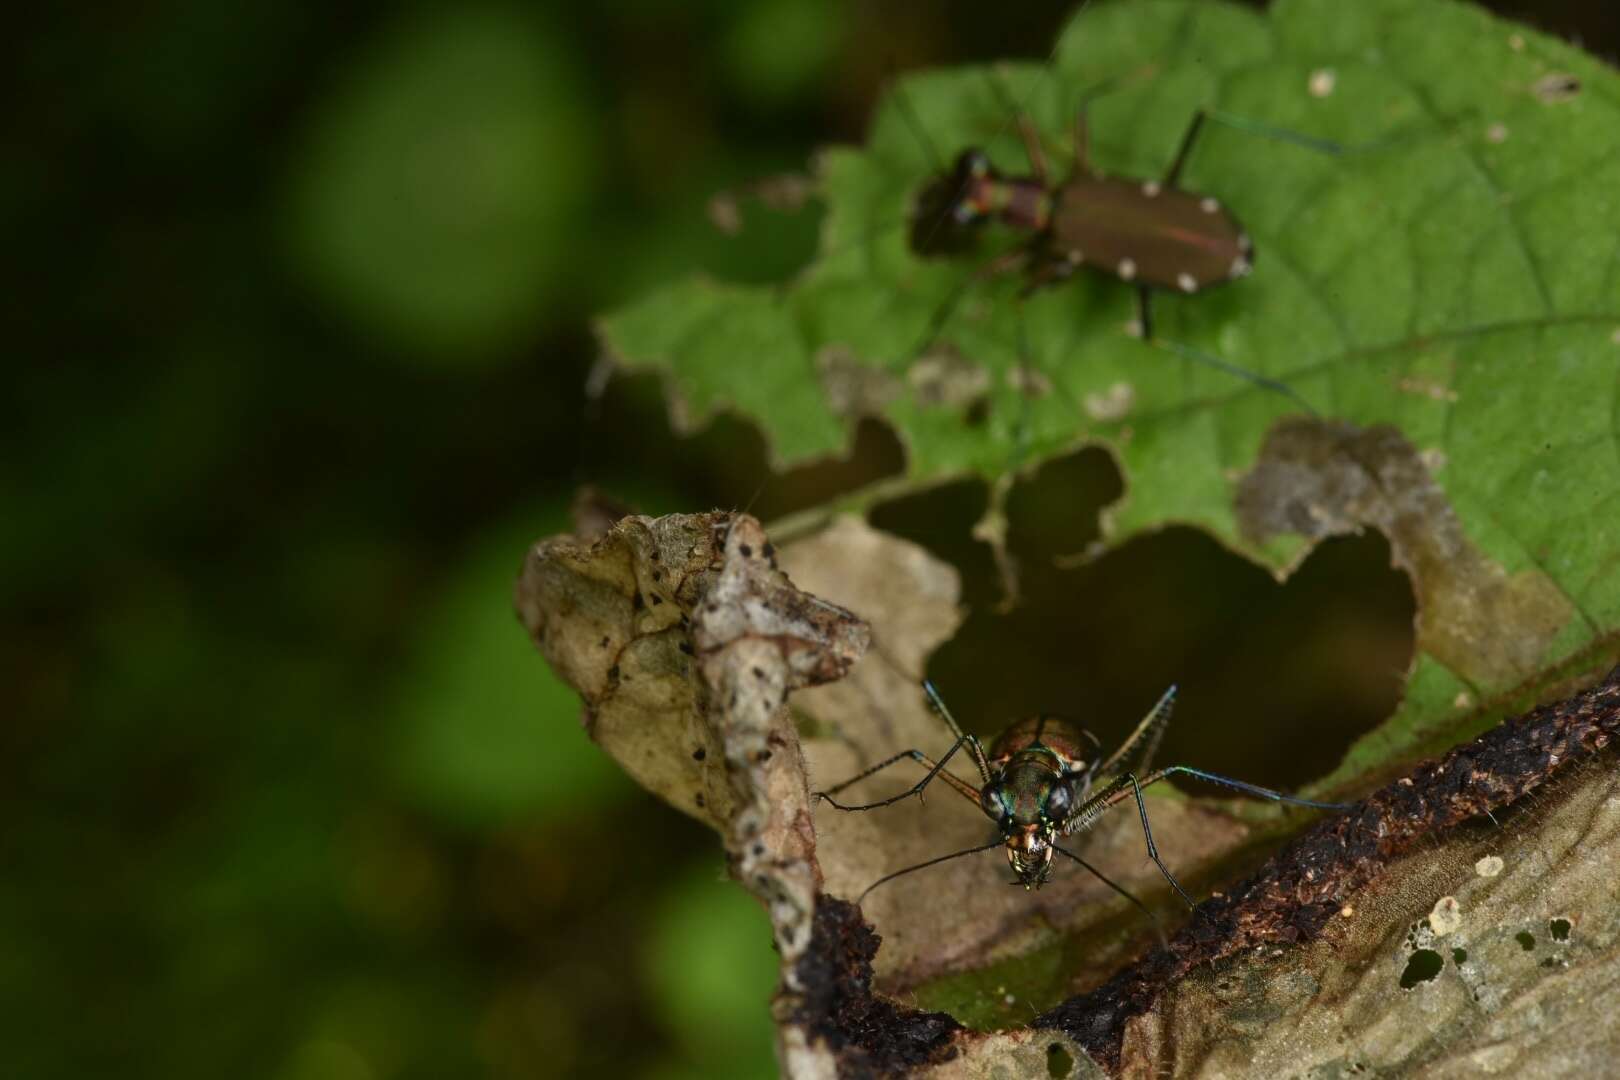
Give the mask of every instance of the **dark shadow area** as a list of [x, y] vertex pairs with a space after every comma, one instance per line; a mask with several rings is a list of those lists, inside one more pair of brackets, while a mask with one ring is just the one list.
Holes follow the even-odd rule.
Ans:
[[973, 527], [983, 516], [989, 504], [989, 494], [982, 481], [964, 479], [880, 504], [867, 513], [869, 522], [875, 527], [919, 544], [956, 568], [962, 579], [962, 602], [973, 609], [992, 607], [1001, 596], [992, 546], [971, 536]]
[[988, 736], [1015, 719], [1044, 712], [1064, 716], [1092, 730], [1108, 748], [1124, 737], [1172, 682], [1179, 686], [1178, 704], [1158, 759], [1165, 764], [1182, 763], [1281, 789], [1294, 788], [1331, 771], [1351, 742], [1394, 711], [1412, 654], [1414, 604], [1407, 577], [1389, 566], [1387, 543], [1375, 535], [1329, 541], [1318, 548], [1284, 586], [1195, 529], [1175, 528], [1140, 538], [1071, 571], [1053, 567], [1049, 550], [1020, 551], [1022, 604], [1007, 615], [976, 607], [961, 631], [935, 654], [928, 671], [965, 725]]
[[772, 472], [765, 438], [757, 424], [730, 412], [719, 413], [694, 436], [680, 437], [671, 430], [661, 379], [653, 374], [613, 377], [599, 401], [591, 403], [580, 447], [579, 479], [625, 499], [644, 512], [663, 513], [715, 508], [745, 511], [765, 522], [823, 504], [838, 496], [903, 472], [904, 450], [890, 425], [865, 417], [855, 424], [849, 455]]
[[1100, 538], [1100, 512], [1124, 493], [1124, 484], [1112, 455], [1098, 447], [1087, 447], [1071, 454], [1042, 463], [1032, 477], [1015, 485], [1008, 496], [1009, 546], [1021, 559], [1036, 562], [1067, 561], [1082, 554]]

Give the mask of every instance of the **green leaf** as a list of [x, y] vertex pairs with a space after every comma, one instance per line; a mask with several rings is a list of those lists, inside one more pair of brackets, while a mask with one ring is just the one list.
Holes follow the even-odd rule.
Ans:
[[[1193, 524], [1281, 574], [1301, 557], [1302, 541], [1373, 526], [1387, 533], [1420, 598], [1419, 656], [1401, 712], [1354, 751], [1331, 785], [1489, 722], [1510, 695], [1613, 652], [1620, 627], [1620, 533], [1603, 527], [1620, 512], [1620, 267], [1620, 161], [1611, 152], [1620, 121], [1620, 78], [1578, 50], [1465, 5], [1437, 0], [1279, 0], [1268, 14], [1208, 0], [1094, 3], [1061, 36], [1049, 65], [1011, 64], [912, 75], [879, 107], [865, 148], [823, 154], [820, 180], [827, 207], [820, 257], [792, 283], [772, 290], [683, 281], [603, 321], [604, 344], [623, 366], [664, 370], [688, 428], [727, 407], [759, 421], [783, 466], [846, 450], [855, 414], [880, 414], [907, 447], [906, 481], [918, 489], [967, 474], [993, 479], [1087, 443], [1111, 449], [1128, 491], [1105, 517], [1109, 545], [1170, 523]], [[1255, 239], [1254, 274], [1204, 294], [1155, 296], [1156, 346], [1129, 336], [1133, 291], [1114, 279], [1086, 273], [1019, 303], [1019, 278], [970, 279], [987, 257], [1019, 242], [1004, 230], [970, 258], [919, 258], [908, 247], [907, 210], [942, 158], [978, 145], [1008, 174], [1028, 173], [1013, 103], [1029, 113], [1060, 176], [1067, 168], [1075, 106], [1088, 91], [1092, 160], [1110, 175], [1160, 177], [1199, 107], [1242, 120], [1206, 125], [1180, 186], [1219, 197]], [[1170, 342], [1285, 382], [1322, 416], [1304, 420], [1296, 402], [1174, 352]], [[936, 348], [919, 356], [934, 317], [959, 289]], [[1334, 141], [1347, 149], [1331, 155], [1259, 129]]]
[[409, 17], [382, 38], [323, 103], [292, 184], [288, 226], [295, 255], [310, 283], [372, 334], [408, 345], [413, 358], [440, 363], [493, 362], [545, 313], [539, 299], [567, 273], [566, 242], [591, 191], [595, 150], [566, 39], [538, 14], [474, 6]]
[[491, 530], [452, 573], [437, 601], [419, 614], [421, 629], [413, 663], [402, 679], [398, 711], [402, 734], [393, 768], [407, 797], [445, 820], [471, 827], [489, 827], [534, 814], [585, 815], [631, 790], [622, 775], [586, 736], [579, 721], [580, 699], [549, 667], [540, 663], [512, 613], [509, 596], [521, 553], [534, 536], [563, 529], [567, 521], [566, 509], [559, 504], [522, 515]]

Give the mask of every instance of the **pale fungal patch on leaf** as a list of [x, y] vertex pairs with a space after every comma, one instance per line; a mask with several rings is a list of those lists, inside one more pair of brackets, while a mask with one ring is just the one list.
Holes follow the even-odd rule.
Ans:
[[1131, 383], [1117, 380], [1104, 390], [1085, 394], [1083, 400], [1083, 407], [1090, 418], [1099, 422], [1110, 422], [1117, 421], [1129, 414], [1134, 406], [1136, 398], [1135, 390]]
[[1531, 91], [1536, 98], [1545, 104], [1557, 104], [1570, 101], [1581, 93], [1581, 83], [1579, 78], [1571, 73], [1559, 72], [1551, 72], [1538, 79], [1532, 86]]
[[1044, 397], [1052, 393], [1054, 387], [1050, 378], [1038, 369], [1028, 365], [1020, 365], [1008, 370], [1005, 374], [1005, 380], [1008, 387], [1019, 393], [1038, 398]]
[[982, 398], [990, 391], [991, 377], [986, 368], [963, 357], [953, 346], [940, 345], [921, 357], [909, 368], [906, 378], [917, 404], [924, 408], [967, 408]]
[[1475, 870], [1478, 876], [1486, 878], [1493, 878], [1499, 875], [1504, 867], [1504, 860], [1498, 855], [1488, 855], [1479, 859], [1475, 864]]
[[1336, 72], [1331, 68], [1319, 68], [1311, 73], [1308, 82], [1308, 90], [1312, 97], [1323, 98], [1330, 96], [1334, 91], [1336, 84]]
[[1459, 399], [1457, 392], [1446, 385], [1430, 380], [1406, 375], [1397, 381], [1397, 387], [1401, 392], [1423, 396], [1433, 400], [1448, 403], [1456, 403]]
[[1458, 692], [1452, 703], [1454, 708], [1460, 710], [1466, 710], [1472, 708], [1474, 704], [1474, 700], [1472, 696], [1467, 690]]
[[1514, 33], [1509, 36], [1508, 41], [1509, 47], [1516, 52], [1521, 52], [1525, 47], [1525, 39], [1520, 33]]
[[890, 404], [902, 394], [904, 388], [898, 378], [877, 366], [864, 363], [846, 346], [829, 345], [818, 351], [815, 358], [817, 374], [830, 409], [843, 417], [881, 416]]
[[1436, 902], [1428, 917], [1428, 924], [1435, 937], [1443, 937], [1459, 929], [1462, 923], [1459, 904], [1455, 896], [1444, 896]]
[[1488, 141], [1494, 144], [1500, 144], [1505, 142], [1509, 136], [1509, 129], [1502, 122], [1495, 122], [1488, 127], [1485, 134]]
[[1280, 421], [1268, 434], [1258, 461], [1239, 486], [1235, 506], [1244, 536], [1257, 543], [1287, 532], [1313, 539], [1352, 534], [1367, 526], [1377, 528], [1390, 542], [1394, 564], [1411, 574], [1419, 603], [1418, 646], [1470, 683], [1496, 687], [1530, 677], [1539, 669], [1546, 649], [1576, 614], [1570, 600], [1545, 573], [1533, 567], [1510, 574], [1472, 543], [1446, 496], [1414, 447], [1392, 426], [1361, 428], [1345, 422], [1296, 418]]

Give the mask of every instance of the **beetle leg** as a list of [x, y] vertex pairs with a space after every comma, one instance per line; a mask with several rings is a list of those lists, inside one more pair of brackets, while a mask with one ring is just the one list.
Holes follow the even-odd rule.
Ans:
[[1141, 339], [1149, 342], [1152, 338], [1151, 298], [1152, 294], [1150, 287], [1140, 284], [1137, 288], [1137, 328]]
[[1206, 110], [1200, 109], [1195, 112], [1192, 120], [1183, 136], [1177, 152], [1162, 182], [1166, 189], [1176, 187], [1179, 176], [1201, 130], [1206, 117]]
[[1076, 112], [1074, 123], [1074, 173], [1076, 177], [1093, 175], [1089, 159], [1089, 133], [1087, 103], [1083, 100]]
[[1018, 118], [1018, 127], [1034, 177], [1044, 187], [1048, 185], [1048, 167], [1044, 149], [1041, 144], [1039, 135], [1028, 115], [1021, 113]]

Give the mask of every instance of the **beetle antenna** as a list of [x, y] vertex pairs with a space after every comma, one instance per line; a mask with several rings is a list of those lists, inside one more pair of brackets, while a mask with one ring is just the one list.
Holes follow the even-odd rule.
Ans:
[[1163, 339], [1155, 339], [1151, 344], [1164, 348], [1186, 359], [1200, 363], [1241, 379], [1287, 398], [1314, 416], [1320, 416], [1317, 410], [1286, 383], [1263, 375], [1192, 346]]
[[987, 851], [1003, 846], [1003, 842], [998, 839], [988, 844], [958, 851], [913, 865], [887, 875], [874, 882], [862, 892], [855, 902], [858, 907], [870, 893], [881, 885], [904, 875], [950, 860]]
[[1144, 914], [1153, 924], [1155, 932], [1161, 946], [1168, 944], [1161, 920], [1137, 897], [1102, 873], [1088, 862], [1072, 852], [1053, 843], [1055, 850], [1077, 863], [1110, 888], [1123, 897]]
[[892, 92], [895, 103], [902, 117], [917, 139], [928, 159], [930, 165], [936, 173], [943, 173], [945, 169], [943, 158], [922, 124], [908, 93], [900, 80], [896, 79]]

